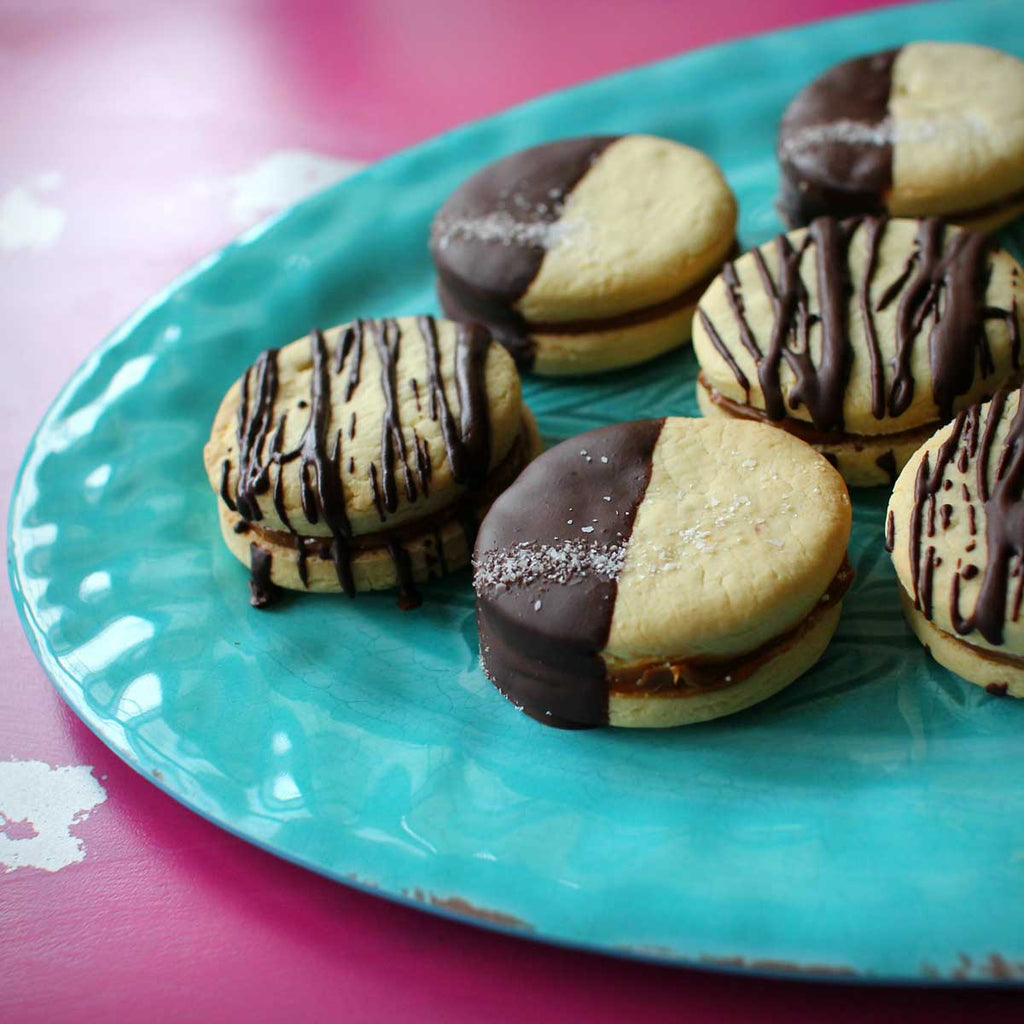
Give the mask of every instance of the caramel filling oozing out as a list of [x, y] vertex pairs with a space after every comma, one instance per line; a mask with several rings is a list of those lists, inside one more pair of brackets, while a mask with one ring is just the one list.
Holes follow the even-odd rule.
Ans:
[[682, 698], [695, 696], [737, 685], [747, 680], [761, 667], [799, 642], [813, 626], [825, 611], [840, 602], [854, 580], [854, 571], [845, 555], [842, 564], [822, 597], [809, 614], [791, 629], [754, 650], [733, 658], [723, 659], [699, 658], [677, 661], [661, 660], [630, 665], [608, 670], [609, 693], [620, 696], [653, 696], [661, 698]]

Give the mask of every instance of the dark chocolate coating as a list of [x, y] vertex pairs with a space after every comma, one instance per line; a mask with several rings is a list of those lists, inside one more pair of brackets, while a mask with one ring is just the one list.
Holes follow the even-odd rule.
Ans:
[[840, 121], [885, 132], [892, 81], [892, 68], [900, 49], [894, 49], [840, 63], [812, 82], [793, 99], [781, 120], [777, 150], [781, 172], [779, 209], [791, 227], [803, 226], [820, 215], [880, 214], [886, 211], [886, 197], [892, 185], [892, 141], [848, 141], [837, 138], [814, 138], [814, 129], [832, 128]]
[[[513, 154], [484, 167], [454, 192], [437, 212], [431, 230], [430, 250], [438, 273], [442, 308], [452, 319], [483, 321], [521, 364], [529, 361], [529, 331], [514, 307], [536, 277], [546, 251], [541, 237], [543, 225], [553, 224], [561, 214], [566, 199], [596, 159], [619, 136], [591, 136], [551, 142]], [[482, 237], [463, 226], [486, 219], [507, 224], [508, 230]]]
[[609, 635], [617, 590], [617, 575], [583, 570], [560, 582], [544, 577], [495, 584], [480, 568], [525, 543], [541, 550], [570, 543], [595, 550], [624, 550], [650, 478], [652, 454], [665, 420], [657, 419], [608, 426], [569, 439], [538, 458], [494, 504], [480, 528], [474, 558], [478, 624], [484, 669], [500, 690], [528, 714], [546, 724], [564, 727], [598, 726], [608, 722], [608, 687], [605, 664], [600, 655]]
[[279, 595], [279, 590], [271, 579], [272, 555], [254, 542], [250, 546], [250, 604], [255, 608], [263, 608], [274, 603]]

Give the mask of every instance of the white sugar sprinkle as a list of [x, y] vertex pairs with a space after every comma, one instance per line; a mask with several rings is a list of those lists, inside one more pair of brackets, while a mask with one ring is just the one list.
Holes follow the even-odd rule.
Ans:
[[542, 606], [542, 600], [539, 599], [535, 600], [533, 605], [534, 611], [539, 611]]
[[590, 533], [595, 529], [591, 526], [585, 526], [581, 528], [581, 532], [586, 533]]
[[[445, 250], [455, 240], [470, 240], [499, 243], [505, 246], [513, 245], [549, 249], [565, 243], [568, 233], [567, 224], [557, 219], [562, 207], [560, 203], [550, 204], [540, 203], [531, 211], [522, 196], [513, 196], [512, 205], [521, 212], [518, 216], [503, 208], [480, 216], [446, 218], [435, 223], [433, 231], [435, 244], [441, 250]], [[556, 215], [553, 220], [547, 219], [553, 205]]]
[[607, 456], [601, 456], [599, 460], [603, 463], [608, 463], [608, 460], [609, 461]]
[[622, 543], [600, 544], [593, 541], [568, 540], [556, 545], [543, 545], [525, 541], [508, 548], [492, 549], [474, 561], [474, 585], [477, 591], [516, 586], [527, 586], [538, 580], [565, 584], [578, 577], [593, 576], [612, 582], [618, 578], [625, 560], [626, 545]]

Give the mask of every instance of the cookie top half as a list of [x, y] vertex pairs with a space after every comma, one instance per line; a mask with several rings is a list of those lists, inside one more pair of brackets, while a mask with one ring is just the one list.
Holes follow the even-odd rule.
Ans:
[[484, 330], [426, 316], [354, 321], [265, 352], [228, 391], [216, 415], [203, 457], [210, 483], [228, 506], [265, 529], [309, 536], [360, 535], [393, 528], [443, 510], [465, 493], [482, 486], [491, 472], [513, 457], [522, 441], [523, 415], [519, 378], [511, 358]]
[[432, 225], [430, 247], [443, 287], [486, 320], [499, 320], [509, 309], [531, 325], [559, 324], [613, 317], [672, 299], [715, 270], [734, 241], [736, 202], [716, 164], [701, 152], [670, 140], [643, 135], [572, 137], [515, 153], [483, 168], [460, 187], [441, 207]]
[[783, 174], [782, 210], [794, 226], [821, 214], [878, 213], [915, 217], [937, 215], [986, 227], [1007, 220], [1024, 207], [1024, 60], [988, 47], [961, 43], [913, 42], [899, 48], [844, 61], [810, 83], [791, 101], [780, 126], [777, 151]]
[[897, 480], [887, 511], [886, 538], [900, 583], [917, 610], [941, 630], [960, 637], [972, 645], [1024, 657], [1024, 500], [1024, 404], [1020, 390], [997, 392], [992, 401], [960, 412], [954, 422], [942, 428], [913, 456]]
[[[820, 601], [844, 561], [852, 516], [847, 490], [841, 476], [813, 449], [782, 431], [754, 423], [672, 418], [613, 425], [577, 436], [542, 454], [492, 506], [477, 538], [474, 567], [483, 644], [489, 633], [500, 635], [503, 649], [575, 682], [558, 714], [571, 721], [590, 722], [595, 719], [572, 701], [606, 698], [598, 683], [608, 669], [654, 660], [721, 659], [750, 652], [802, 621]], [[532, 669], [518, 674], [532, 686], [539, 677]], [[530, 693], [510, 694], [519, 704], [530, 703]]]
[[1024, 321], [1024, 280], [1020, 266], [1004, 251], [996, 250], [984, 235], [945, 225], [934, 218], [921, 221], [869, 217], [842, 221], [821, 217], [809, 227], [784, 234], [726, 266], [701, 299], [694, 327], [694, 346], [705, 381], [727, 398], [765, 411], [770, 419], [801, 419], [823, 433], [891, 434], [949, 420], [956, 411], [986, 397], [1020, 373], [1021, 326]]

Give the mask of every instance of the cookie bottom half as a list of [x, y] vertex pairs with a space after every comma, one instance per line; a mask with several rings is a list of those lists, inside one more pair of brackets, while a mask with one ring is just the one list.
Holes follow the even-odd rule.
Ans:
[[522, 711], [545, 724], [567, 729], [588, 728], [601, 724], [625, 728], [668, 728], [700, 723], [739, 712], [773, 696], [807, 672], [822, 657], [840, 622], [843, 595], [852, 583], [854, 573], [846, 560], [817, 606], [795, 626], [756, 649], [727, 660], [686, 662], [663, 661], [604, 666], [607, 707], [604, 720], [574, 721], [547, 709], [543, 705], [573, 706], [562, 690], [568, 681], [552, 651], [539, 660], [530, 656], [522, 635], [512, 644], [496, 629], [478, 600], [478, 621], [481, 639], [481, 661], [485, 673], [499, 691]]
[[936, 626], [914, 607], [913, 600], [900, 586], [900, 595], [904, 614], [913, 632], [938, 663], [970, 683], [983, 687], [995, 695], [1007, 695], [1024, 699], [1024, 659], [977, 647], [946, 632]]
[[797, 628], [749, 656], [723, 667], [720, 682], [712, 687], [659, 689], [629, 693], [617, 690], [614, 680], [609, 695], [609, 724], [616, 727], [635, 728], [662, 728], [694, 724], [734, 714], [774, 696], [810, 669], [821, 657], [835, 633], [841, 616], [842, 601], [812, 612]]
[[935, 423], [896, 434], [862, 435], [840, 435], [840, 440], [823, 442], [817, 439], [812, 425], [793, 420], [772, 421], [763, 411], [726, 399], [703, 382], [698, 382], [696, 389], [698, 404], [704, 417], [756, 420], [786, 431], [810, 444], [833, 464], [850, 486], [892, 486], [899, 473], [914, 453], [932, 436], [939, 424]]

